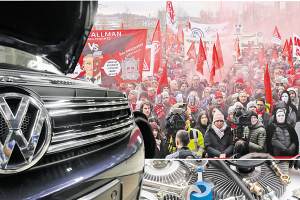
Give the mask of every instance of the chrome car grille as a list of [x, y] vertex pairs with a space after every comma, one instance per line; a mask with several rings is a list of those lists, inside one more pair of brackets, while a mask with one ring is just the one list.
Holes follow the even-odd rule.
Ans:
[[53, 122], [53, 135], [51, 143], [47, 153], [51, 154], [68, 150], [108, 140], [116, 137], [123, 136], [134, 128], [134, 121], [131, 114], [129, 102], [125, 99], [118, 99], [120, 100], [104, 101], [61, 101], [45, 101], [45, 106], [48, 110]]

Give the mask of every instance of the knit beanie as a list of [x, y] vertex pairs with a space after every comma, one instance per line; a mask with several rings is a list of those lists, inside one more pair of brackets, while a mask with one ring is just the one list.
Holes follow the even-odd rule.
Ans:
[[142, 91], [140, 94], [140, 98], [143, 97], [149, 98], [148, 97], [148, 93], [146, 91]]
[[224, 115], [217, 109], [215, 113], [214, 112], [213, 121], [213, 123], [214, 125], [215, 121], [219, 120], [226, 121], [224, 119]]
[[152, 128], [152, 129], [156, 129], [156, 130], [160, 131], [160, 127], [154, 122], [149, 122], [149, 123]]
[[247, 110], [249, 110], [249, 107], [253, 106], [257, 107], [256, 102], [254, 101], [250, 101], [247, 105]]
[[234, 112], [234, 111], [236, 107], [234, 106], [230, 106], [228, 109], [228, 115], [229, 117], [230, 113]]
[[132, 90], [128, 93], [132, 93], [135, 97], [138, 101], [138, 91], [136, 90]]

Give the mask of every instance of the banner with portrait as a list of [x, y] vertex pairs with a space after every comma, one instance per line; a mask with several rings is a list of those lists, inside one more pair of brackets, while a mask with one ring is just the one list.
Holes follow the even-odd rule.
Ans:
[[147, 29], [133, 29], [131, 30], [93, 30], [91, 31], [81, 55], [74, 73], [70, 75], [73, 79], [80, 78], [90, 81], [95, 84], [108, 83], [117, 83], [141, 81], [142, 77], [144, 59], [147, 35]]

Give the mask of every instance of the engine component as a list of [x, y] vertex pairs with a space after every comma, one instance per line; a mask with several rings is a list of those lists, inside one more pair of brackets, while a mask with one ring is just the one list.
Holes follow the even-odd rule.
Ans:
[[268, 186], [266, 188], [270, 199], [273, 200], [278, 200], [278, 199], [274, 191]]
[[[237, 174], [240, 179], [246, 178], [252, 182], [257, 182], [261, 185], [264, 191], [260, 197], [253, 193], [253, 199], [262, 200], [266, 192], [266, 187], [271, 186], [275, 193], [277, 197], [281, 197], [285, 191], [287, 185], [282, 183], [277, 177], [267, 163], [264, 163], [259, 166], [252, 166], [252, 168], [247, 169], [246, 165], [242, 169], [242, 164], [237, 167], [233, 165], [234, 161], [230, 162], [232, 163], [226, 162], [226, 164], [233, 170], [235, 174]], [[212, 165], [213, 162], [209, 161], [209, 166], [203, 173], [203, 180], [208, 183], [212, 186], [213, 199], [216, 200], [225, 199], [231, 197], [240, 196], [244, 194], [237, 184], [229, 177], [227, 173], [222, 170], [217, 166]], [[288, 174], [288, 166], [284, 163], [278, 163], [277, 165], [281, 168], [284, 174]]]
[[221, 200], [246, 200], [245, 196], [237, 196], [235, 197], [231, 197], [224, 199]]
[[[197, 176], [197, 169], [192, 166], [185, 165], [183, 161], [175, 160], [149, 160], [145, 162], [145, 168], [144, 179], [147, 180], [154, 181], [167, 184], [169, 185], [182, 186], [187, 186], [188, 184], [191, 179], [195, 180], [194, 176], [198, 177]], [[197, 181], [197, 179], [193, 182], [193, 183]]]
[[245, 178], [242, 179], [242, 180], [245, 185], [249, 188], [251, 193], [255, 193], [257, 195], [261, 195], [263, 193], [264, 189], [260, 186], [258, 182], [254, 182], [254, 183], [249, 180]]
[[300, 189], [296, 189], [291, 192], [293, 192], [293, 196], [298, 197], [296, 198], [300, 198]]
[[190, 198], [190, 200], [211, 200], [212, 198], [212, 192], [211, 187], [208, 183], [201, 181], [200, 181], [193, 184], [197, 186], [197, 189], [198, 187], [201, 191], [201, 193], [191, 193]]
[[291, 182], [289, 175], [284, 174], [284, 173], [280, 167], [273, 161], [272, 160], [270, 167], [272, 168], [276, 175], [280, 177], [280, 181], [285, 184], [290, 184]]

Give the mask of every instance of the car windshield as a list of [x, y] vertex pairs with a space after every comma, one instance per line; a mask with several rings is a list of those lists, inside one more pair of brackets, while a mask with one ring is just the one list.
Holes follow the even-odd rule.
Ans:
[[58, 74], [64, 74], [61, 72], [53, 65], [39, 56], [34, 55], [14, 48], [3, 46], [0, 45], [0, 65], [1, 63], [13, 65], [26, 68], [30, 68], [38, 70], [52, 72]]

